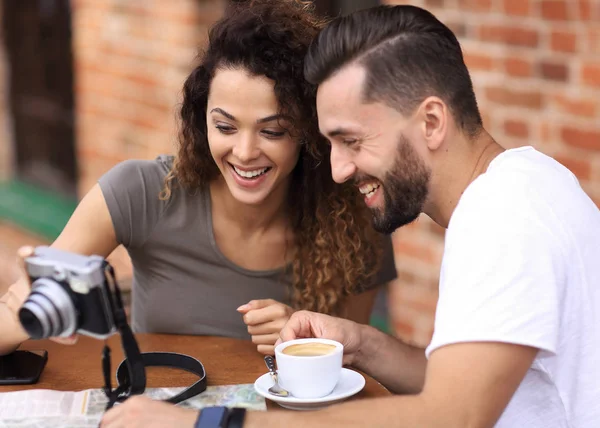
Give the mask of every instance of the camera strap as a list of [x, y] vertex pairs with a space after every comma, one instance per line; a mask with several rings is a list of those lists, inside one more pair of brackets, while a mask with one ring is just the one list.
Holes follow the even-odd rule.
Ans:
[[[203, 364], [195, 358], [184, 354], [165, 352], [148, 352], [141, 354], [144, 366], [147, 367], [153, 366], [174, 368], [186, 371], [198, 376], [198, 380], [190, 386], [178, 394], [163, 401], [175, 404], [179, 403], [187, 399], [199, 394], [205, 390], [207, 386], [207, 380]], [[126, 358], [119, 366], [116, 373], [118, 382], [120, 386], [134, 385], [129, 377], [129, 372], [126, 365], [128, 360]]]
[[113, 309], [115, 325], [121, 337], [122, 347], [125, 357], [117, 369], [116, 374], [118, 385], [116, 389], [112, 390], [110, 348], [105, 344], [102, 359], [105, 385], [104, 391], [108, 399], [106, 410], [110, 409], [117, 402], [121, 402], [133, 395], [142, 394], [146, 387], [146, 379], [145, 368], [153, 366], [175, 368], [190, 372], [198, 376], [198, 380], [180, 393], [163, 401], [176, 404], [203, 392], [207, 386], [206, 374], [203, 364], [195, 358], [184, 354], [165, 352], [155, 352], [141, 353], [134, 335], [128, 323], [123, 305], [120, 291], [111, 265], [107, 264], [104, 266], [110, 275], [114, 285], [114, 296]]
[[[207, 384], [206, 374], [203, 364], [196, 358], [183, 354], [167, 352], [154, 352], [140, 353], [139, 348], [129, 327], [127, 325], [128, 334], [121, 331], [123, 349], [126, 357], [119, 365], [116, 372], [118, 387], [113, 390], [111, 385], [110, 348], [104, 346], [103, 357], [103, 369], [105, 381], [104, 391], [108, 398], [107, 411], [117, 402], [121, 402], [133, 395], [142, 394], [146, 386], [146, 380], [145, 367], [168, 367], [183, 370], [198, 376], [198, 380], [178, 394], [165, 400], [170, 403], [177, 404], [206, 390]], [[129, 335], [132, 339], [126, 339]]]

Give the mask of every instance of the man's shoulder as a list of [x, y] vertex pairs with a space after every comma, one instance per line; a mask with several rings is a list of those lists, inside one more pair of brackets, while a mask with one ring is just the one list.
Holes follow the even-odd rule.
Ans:
[[492, 161], [487, 171], [472, 182], [465, 191], [460, 199], [455, 211], [456, 217], [474, 217], [483, 221], [505, 221], [518, 218], [530, 220], [538, 218], [542, 221], [547, 218], [551, 217], [549, 210], [557, 201], [566, 201], [582, 197], [583, 193], [575, 176], [558, 162], [530, 147], [508, 150]]

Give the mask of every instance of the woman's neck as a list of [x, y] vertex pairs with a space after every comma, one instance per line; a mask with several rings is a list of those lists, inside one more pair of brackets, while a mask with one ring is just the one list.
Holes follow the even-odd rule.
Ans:
[[287, 208], [288, 204], [289, 180], [280, 184], [277, 188], [273, 189], [272, 193], [259, 205], [251, 205], [245, 204], [235, 199], [231, 193], [224, 179], [220, 177], [210, 183], [210, 193], [213, 215], [221, 216], [226, 219], [229, 224], [238, 226], [241, 231], [246, 235], [251, 236], [256, 234], [261, 235], [274, 228], [286, 228], [289, 221]]

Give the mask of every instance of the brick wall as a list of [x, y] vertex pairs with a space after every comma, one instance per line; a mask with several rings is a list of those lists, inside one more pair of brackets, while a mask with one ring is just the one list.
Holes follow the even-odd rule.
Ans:
[[[427, 8], [455, 31], [461, 42], [487, 128], [500, 144], [506, 147], [531, 145], [559, 160], [577, 175], [588, 194], [600, 205], [600, 25], [600, 0], [415, 0], [411, 1], [386, 1], [391, 4], [411, 4]], [[396, 330], [401, 337], [425, 345], [430, 338], [444, 234], [428, 218], [422, 218], [416, 224], [396, 232], [394, 237], [400, 279], [392, 288], [390, 305]]]
[[130, 158], [152, 158], [161, 153], [173, 152], [176, 135], [176, 114], [183, 83], [191, 69], [199, 48], [203, 45], [209, 26], [222, 14], [223, 0], [72, 0], [73, 18], [73, 45], [75, 60], [75, 74], [77, 126], [76, 130], [77, 152], [80, 167], [79, 193], [84, 194], [106, 170], [120, 161]]
[[[129, 158], [150, 159], [161, 153], [174, 153], [177, 132], [177, 107], [181, 100], [181, 89], [207, 36], [207, 30], [221, 15], [226, 0], [71, 0], [75, 78], [77, 155], [79, 164], [79, 193], [82, 197], [103, 173], [119, 162]], [[121, 279], [130, 276], [131, 266], [126, 251], [121, 246], [109, 257]]]

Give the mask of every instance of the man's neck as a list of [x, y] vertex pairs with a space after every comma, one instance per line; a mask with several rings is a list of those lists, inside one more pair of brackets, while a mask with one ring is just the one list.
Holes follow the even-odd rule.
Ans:
[[447, 228], [451, 217], [457, 205], [460, 198], [469, 185], [478, 177], [485, 172], [493, 159], [506, 149], [497, 144], [486, 130], [482, 130], [480, 134], [473, 139], [468, 139], [462, 134], [457, 135], [448, 145], [447, 150], [440, 150], [435, 156], [429, 197], [424, 212], [442, 227]]

